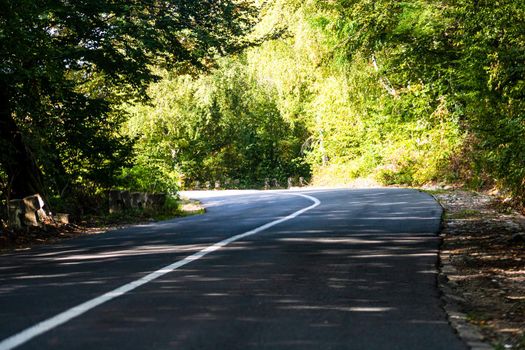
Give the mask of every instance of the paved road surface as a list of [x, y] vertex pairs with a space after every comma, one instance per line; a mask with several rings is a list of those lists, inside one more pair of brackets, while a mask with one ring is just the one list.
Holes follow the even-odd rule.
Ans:
[[441, 308], [436, 285], [436, 270], [440, 208], [429, 195], [406, 189], [368, 189], [303, 191], [311, 198], [288, 191], [215, 192], [195, 193], [208, 207], [208, 214], [125, 229], [102, 235], [67, 241], [56, 245], [0, 256], [0, 349], [226, 349], [299, 349], [466, 349], [449, 325]]

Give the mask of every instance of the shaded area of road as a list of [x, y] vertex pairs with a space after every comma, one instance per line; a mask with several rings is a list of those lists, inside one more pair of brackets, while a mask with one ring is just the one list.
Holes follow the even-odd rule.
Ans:
[[[142, 348], [219, 349], [465, 349], [445, 320], [435, 285], [440, 208], [430, 197], [412, 190], [375, 189], [359, 190], [315, 191], [310, 194], [321, 200], [321, 206], [299, 217], [209, 255], [134, 291], [99, 307], [29, 342], [20, 348], [87, 349]], [[200, 199], [209, 207], [207, 215], [120, 231], [104, 237], [69, 242], [61, 247], [52, 247], [29, 253], [7, 256], [0, 258], [0, 335], [4, 338], [34, 323], [171, 262], [220, 239], [248, 230], [309, 205], [306, 199], [268, 192], [205, 198]]]

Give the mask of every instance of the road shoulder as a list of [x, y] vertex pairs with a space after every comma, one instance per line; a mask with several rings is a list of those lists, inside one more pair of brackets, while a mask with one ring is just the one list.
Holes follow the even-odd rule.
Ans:
[[158, 215], [155, 213], [150, 214], [145, 212], [135, 213], [136, 212], [123, 213], [117, 216], [93, 216], [88, 218], [84, 218], [79, 222], [65, 225], [57, 224], [50, 224], [17, 232], [6, 227], [0, 226], [0, 254], [21, 250], [27, 250], [33, 247], [38, 246], [54, 244], [65, 240], [82, 237], [107, 233], [119, 229], [130, 227], [136, 225], [161, 221], [175, 218], [201, 214], [205, 213], [205, 207], [197, 200], [185, 198], [178, 199], [178, 208], [172, 212], [166, 214]]
[[494, 197], [488, 195], [456, 190], [432, 192], [445, 210], [441, 235], [443, 241], [440, 252], [440, 272], [439, 283], [450, 322], [472, 349], [525, 349], [525, 248], [523, 218], [520, 214], [503, 205]]

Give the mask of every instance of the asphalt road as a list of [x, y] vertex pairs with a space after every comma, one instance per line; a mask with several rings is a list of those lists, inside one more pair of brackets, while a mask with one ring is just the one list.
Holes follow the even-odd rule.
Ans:
[[68, 241], [55, 245], [0, 256], [0, 350], [17, 349], [294, 349], [300, 350], [317, 349], [466, 349], [446, 321], [436, 285], [438, 236], [441, 208], [429, 195], [407, 189], [368, 189], [304, 191], [305, 197], [291, 191], [209, 192], [193, 193], [192, 197], [200, 197], [207, 207], [207, 214], [124, 229], [101, 235]]

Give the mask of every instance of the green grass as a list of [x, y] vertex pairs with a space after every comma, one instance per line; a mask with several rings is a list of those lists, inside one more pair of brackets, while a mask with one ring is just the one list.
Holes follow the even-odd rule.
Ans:
[[435, 189], [431, 190], [427, 189], [418, 189], [421, 191], [428, 194], [433, 195], [449, 194], [451, 192], [450, 190], [442, 189]]
[[465, 209], [455, 213], [447, 213], [445, 216], [446, 219], [461, 219], [476, 218], [481, 216], [481, 212], [477, 210], [469, 209]]

